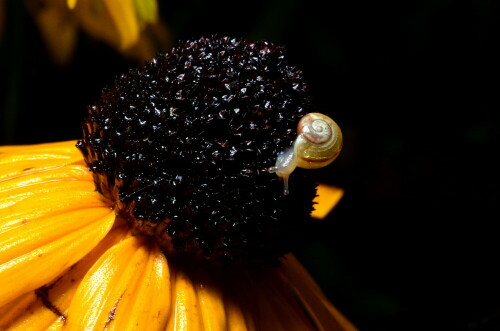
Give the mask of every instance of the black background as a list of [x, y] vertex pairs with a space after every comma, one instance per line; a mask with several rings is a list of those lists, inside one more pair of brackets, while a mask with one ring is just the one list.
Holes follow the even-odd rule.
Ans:
[[[319, 171], [324, 182], [343, 187], [347, 193], [316, 235], [308, 236], [297, 253], [336, 306], [362, 330], [500, 330], [500, 273], [497, 269], [499, 245], [496, 227], [500, 194], [498, 87], [499, 75], [499, 2], [487, 0], [467, 1], [436, 0], [404, 1], [336, 1], [329, 3], [307, 0], [279, 0], [244, 2], [191, 0], [161, 3], [161, 15], [176, 40], [218, 33], [257, 40], [267, 39], [286, 46], [291, 60], [302, 68], [314, 94], [319, 111], [332, 115], [343, 129], [345, 142], [343, 153], [333, 165]], [[78, 138], [86, 105], [99, 97], [101, 89], [112, 82], [117, 75], [136, 65], [123, 59], [117, 52], [81, 33], [76, 55], [68, 66], [59, 67], [50, 60], [32, 19], [18, 1], [6, 1], [7, 20], [0, 46], [0, 143], [33, 143]]]

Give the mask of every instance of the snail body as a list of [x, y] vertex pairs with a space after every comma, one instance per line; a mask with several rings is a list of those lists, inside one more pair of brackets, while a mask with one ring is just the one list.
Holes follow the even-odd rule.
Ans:
[[275, 173], [284, 180], [284, 194], [289, 194], [288, 179], [291, 173], [298, 167], [308, 169], [317, 169], [328, 165], [333, 162], [340, 153], [342, 146], [342, 134], [338, 125], [329, 117], [320, 113], [308, 113], [299, 121], [297, 129], [298, 135], [292, 146], [280, 153], [277, 158], [275, 166], [270, 168], [268, 172]]

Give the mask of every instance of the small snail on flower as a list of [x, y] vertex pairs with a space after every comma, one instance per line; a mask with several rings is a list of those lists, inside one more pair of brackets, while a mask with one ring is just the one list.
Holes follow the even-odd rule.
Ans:
[[342, 146], [342, 134], [338, 125], [329, 117], [320, 113], [308, 113], [299, 121], [297, 129], [298, 135], [292, 146], [280, 153], [277, 158], [275, 166], [269, 168], [269, 172], [275, 173], [284, 180], [284, 195], [289, 194], [288, 180], [291, 173], [298, 167], [308, 169], [317, 169], [329, 165], [337, 157], [341, 150]]

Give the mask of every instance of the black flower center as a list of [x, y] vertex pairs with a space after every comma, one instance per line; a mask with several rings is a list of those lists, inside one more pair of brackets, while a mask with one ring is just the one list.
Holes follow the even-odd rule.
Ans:
[[246, 40], [215, 36], [181, 43], [169, 52], [154, 59], [142, 68], [119, 77], [113, 86], [104, 90], [100, 100], [89, 107], [83, 127], [84, 138], [77, 144], [94, 175], [97, 189], [116, 203], [117, 212], [129, 222], [137, 232], [154, 237], [169, 255], [189, 255], [199, 259], [216, 261], [271, 260], [289, 251], [297, 233], [308, 221], [315, 192], [314, 181], [300, 171], [291, 178], [291, 195], [283, 195], [283, 183], [276, 175], [268, 172], [280, 152], [291, 145], [296, 136], [296, 125], [303, 115], [314, 110], [301, 72], [287, 63], [284, 49], [269, 42], [252, 43]]

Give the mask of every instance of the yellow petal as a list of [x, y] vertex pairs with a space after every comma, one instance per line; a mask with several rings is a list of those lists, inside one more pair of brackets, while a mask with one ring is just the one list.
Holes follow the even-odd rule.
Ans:
[[160, 20], [154, 23], [150, 23], [143, 28], [136, 43], [122, 52], [124, 56], [142, 63], [146, 60], [150, 60], [158, 54], [159, 50], [170, 49], [174, 41], [172, 33], [166, 24]]
[[294, 294], [301, 302], [304, 308], [314, 323], [319, 331], [358, 331], [358, 329], [350, 322], [330, 303], [314, 280], [293, 255], [288, 254], [282, 264], [280, 271], [283, 283], [288, 283]]
[[197, 297], [201, 313], [204, 329], [207, 331], [215, 331], [226, 330], [226, 324], [227, 322], [223, 298], [221, 289], [212, 282], [208, 276], [205, 276], [199, 283], [196, 287]]
[[251, 327], [247, 327], [247, 325], [245, 322], [245, 318], [240, 306], [230, 301], [226, 300], [225, 305], [225, 311], [227, 318], [228, 331], [253, 331], [256, 329]]
[[57, 191], [36, 195], [30, 196], [13, 205], [4, 208], [0, 208], [0, 233], [13, 228], [19, 227], [35, 221], [39, 218], [47, 216], [54, 216], [58, 214], [63, 214], [73, 209], [100, 208], [108, 210], [109, 206], [105, 202], [99, 193], [92, 191], [76, 190]]
[[4, 146], [0, 147], [0, 182], [17, 177], [36, 173], [45, 170], [52, 169], [71, 164], [81, 164], [82, 160], [81, 154], [75, 146], [75, 141], [67, 142], [35, 145], [13, 146]]
[[17, 298], [0, 308], [0, 330], [7, 330], [11, 323], [16, 320], [21, 316], [31, 315], [34, 312], [31, 308], [33, 304], [37, 301], [37, 297], [33, 291], [28, 293], [24, 294]]
[[266, 328], [272, 330], [277, 329], [290, 331], [294, 330], [298, 331], [305, 330], [316, 330], [315, 326], [311, 323], [297, 300], [286, 287], [281, 280], [271, 275], [268, 280], [256, 285], [260, 288], [256, 289], [261, 307], [267, 307], [267, 309], [263, 309], [261, 317], [259, 321], [267, 320], [269, 321], [275, 321], [277, 327]]
[[77, 0], [67, 0], [67, 4], [68, 8], [73, 9], [74, 9], [77, 3]]
[[9, 228], [0, 233], [0, 242], [2, 242], [0, 249], [0, 264], [23, 255], [45, 245], [49, 244], [82, 228], [99, 220], [104, 218], [110, 214], [110, 210], [103, 208], [95, 208], [91, 209], [75, 210], [53, 216], [39, 218], [39, 219], [27, 221], [21, 225]]
[[313, 201], [315, 203], [313, 212], [310, 215], [315, 218], [321, 219], [325, 218], [340, 200], [345, 192], [341, 189], [336, 187], [330, 186], [323, 184], [319, 184], [317, 188], [317, 195]]
[[[61, 319], [57, 319], [56, 321], [47, 328], [46, 327], [45, 331], [56, 331], [63, 330], [64, 324], [65, 322]], [[42, 331], [42, 329], [39, 330]], [[20, 331], [22, 330], [21, 328]]]
[[67, 322], [63, 329], [77, 330], [94, 329], [92, 328], [115, 330], [164, 330], [169, 313], [170, 291], [169, 272], [166, 260], [159, 248], [148, 243], [146, 238], [131, 237], [109, 249], [94, 265], [80, 284], [68, 310]]
[[131, 46], [138, 40], [139, 34], [139, 23], [136, 14], [133, 0], [102, 0], [118, 32], [120, 39], [120, 45], [121, 49], [125, 49]]
[[[21, 295], [46, 284], [54, 279], [94, 248], [110, 229], [114, 222], [115, 216], [108, 203], [96, 192], [92, 183], [92, 174], [80, 166], [68, 165], [75, 161], [80, 163], [82, 159], [73, 142], [68, 142], [23, 146], [8, 146], [0, 148], [0, 165], [5, 167], [9, 174], [1, 173], [0, 192], [0, 271], [0, 306]], [[30, 169], [22, 169], [27, 161], [30, 165]], [[46, 168], [47, 161], [51, 165]], [[69, 171], [64, 175], [65, 170]]]
[[167, 331], [203, 331], [203, 324], [201, 312], [199, 310], [197, 297], [193, 282], [185, 273], [179, 270], [173, 277], [172, 298], [172, 315], [168, 322]]
[[[273, 274], [274, 270], [270, 269], [263, 270], [251, 270], [246, 274], [242, 274], [242, 280], [233, 291], [240, 296], [239, 302], [245, 306], [243, 308], [246, 313], [246, 320], [250, 321], [254, 324], [255, 330], [267, 330], [300, 331], [313, 330], [312, 326], [305, 322], [305, 316], [298, 311], [292, 308], [287, 300], [291, 299], [276, 291], [273, 287], [279, 285], [273, 281]], [[293, 299], [292, 305], [297, 303]]]
[[[69, 267], [79, 260], [95, 247], [111, 228], [114, 222], [115, 218], [114, 212], [110, 210], [107, 215], [98, 219], [92, 219], [92, 222], [88, 225], [46, 244], [27, 252], [0, 265], [0, 302], [0, 306], [21, 295], [44, 285], [53, 280]], [[32, 248], [21, 240], [20, 242], [26, 247]], [[17, 249], [16, 245], [12, 245], [9, 249]], [[9, 252], [8, 250], [1, 253], [7, 256]]]
[[67, 314], [67, 310], [79, 284], [93, 264], [110, 248], [125, 238], [129, 233], [127, 226], [121, 226], [110, 231], [106, 237], [88, 254], [52, 283], [34, 291], [28, 293], [0, 308], [0, 330], [8, 329], [9, 331], [40, 330], [55, 330], [61, 328], [64, 324]]
[[8, 190], [21, 190], [23, 187], [27, 193], [32, 189], [26, 187], [30, 185], [35, 185], [40, 183], [51, 182], [62, 180], [72, 181], [73, 180], [92, 182], [92, 176], [88, 170], [87, 167], [82, 164], [72, 164], [61, 167], [57, 167], [46, 171], [41, 171], [24, 174], [26, 175], [12, 177], [7, 180], [0, 181], [0, 194], [10, 194]]
[[65, 192], [69, 195], [73, 192], [77, 194], [83, 191], [92, 191], [95, 189], [92, 182], [88, 181], [64, 180], [55, 180], [51, 181], [45, 181], [34, 185], [24, 186], [19, 186], [16, 188], [11, 189], [7, 191], [0, 192], [0, 209], [6, 208], [27, 199], [31, 197], [41, 198], [49, 196], [57, 192]]
[[158, 9], [156, 0], [134, 0], [134, 4], [140, 24], [143, 25], [146, 23], [155, 23], [158, 19]]
[[14, 153], [36, 154], [51, 153], [76, 154], [80, 153], [75, 146], [77, 142], [76, 140], [67, 141], [44, 143], [39, 144], [23, 145], [8, 145], [0, 146], [0, 158], [2, 155]]

